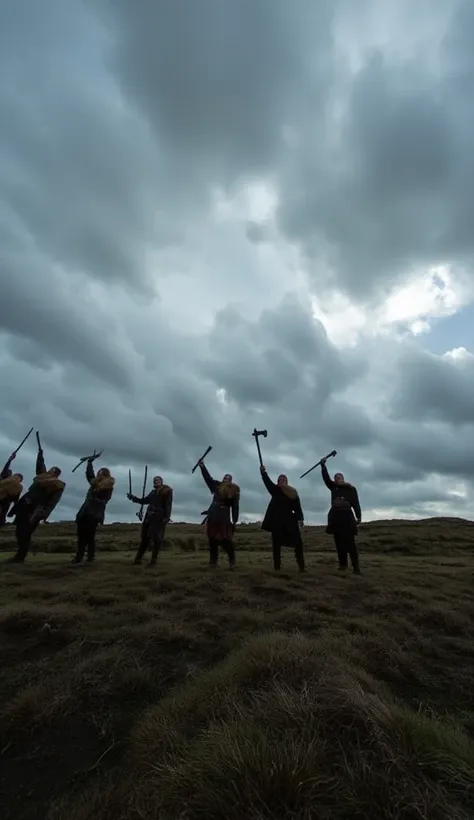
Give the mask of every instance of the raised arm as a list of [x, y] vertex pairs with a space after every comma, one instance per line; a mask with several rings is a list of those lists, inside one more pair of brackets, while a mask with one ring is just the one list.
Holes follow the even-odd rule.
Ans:
[[352, 506], [357, 520], [360, 522], [362, 517], [360, 503], [357, 490], [354, 486], [353, 488], [352, 501]]
[[272, 482], [267, 473], [265, 468], [261, 467], [261, 476], [264, 484], [266, 488], [270, 495], [274, 495], [276, 489], [276, 485]]
[[240, 503], [240, 488], [236, 493], [232, 500], [232, 524], [235, 525], [237, 524], [239, 519]]
[[93, 462], [88, 460], [86, 468], [86, 478], [89, 484], [92, 484], [92, 482], [95, 478], [95, 472], [93, 466]]
[[334, 486], [334, 482], [331, 479], [325, 463], [323, 461], [321, 464], [321, 472], [323, 480], [325, 484], [329, 490], [332, 490]]
[[170, 520], [171, 518], [172, 509], [173, 501], [173, 491], [170, 487], [170, 489], [166, 496], [165, 501], [165, 519]]
[[213, 479], [211, 475], [202, 461], [199, 464], [203, 478], [209, 489], [211, 493], [214, 493], [217, 486], [219, 482]]
[[9, 458], [5, 464], [0, 474], [0, 478], [3, 479], [8, 478], [10, 474], [10, 466], [13, 460], [15, 459], [16, 455], [14, 452]]
[[47, 472], [42, 449], [39, 449], [38, 452], [36, 462], [36, 475], [38, 475], [43, 474]]

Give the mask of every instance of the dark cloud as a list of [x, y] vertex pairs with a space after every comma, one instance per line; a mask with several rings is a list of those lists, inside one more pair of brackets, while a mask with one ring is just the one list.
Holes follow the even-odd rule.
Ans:
[[349, 75], [344, 90], [339, 89], [346, 104], [337, 108], [338, 121], [329, 119], [334, 110], [330, 108], [326, 127], [334, 135], [314, 153], [314, 131], [308, 126], [284, 185], [279, 221], [283, 230], [303, 247], [319, 286], [328, 273], [319, 263], [323, 255], [338, 285], [344, 288], [353, 299], [368, 301], [376, 294], [380, 297], [415, 267], [452, 263], [472, 269], [474, 244], [468, 214], [472, 212], [474, 164], [470, 147], [474, 116], [473, 98], [468, 90], [473, 73], [472, 42], [474, 35], [474, 17], [469, 3], [453, 3], [455, 11], [442, 44], [428, 41], [410, 57], [386, 54], [375, 48], [365, 57], [355, 77]]
[[427, 421], [442, 422], [453, 426], [471, 425], [473, 421], [474, 393], [474, 356], [461, 356], [457, 359], [437, 356], [416, 348], [410, 348], [403, 357], [399, 358], [397, 388], [393, 395], [391, 405], [391, 417], [410, 420], [414, 422]]
[[237, 179], [274, 172], [275, 163], [284, 144], [284, 126], [298, 120], [309, 97], [316, 108], [325, 98], [325, 85], [331, 46], [331, 22], [336, 3], [321, 2], [316, 5], [308, 0], [297, 0], [290, 6], [283, 0], [273, 0], [270, 14], [265, 0], [242, 0], [238, 3], [218, 0], [205, 0], [197, 6], [192, 0], [167, 1], [157, 4], [150, 0], [141, 3], [140, 10], [126, 2], [103, 1], [101, 5], [116, 38], [110, 61], [131, 103], [142, 111], [153, 125], [177, 172], [178, 182], [210, 190], [212, 185], [233, 184]]

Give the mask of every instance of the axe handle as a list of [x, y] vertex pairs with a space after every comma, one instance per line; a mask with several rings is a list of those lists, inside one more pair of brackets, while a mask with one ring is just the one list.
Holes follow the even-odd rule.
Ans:
[[89, 456], [81, 458], [79, 462], [76, 466], [77, 467], [73, 468], [72, 473], [74, 473], [82, 464], [86, 462], [95, 460], [101, 456], [103, 451], [100, 451], [100, 453], [96, 453], [94, 449], [94, 452], [92, 456]]
[[[323, 459], [320, 459], [317, 463], [304, 473], [300, 476], [300, 479], [306, 476], [307, 475], [319, 466], [320, 466]], [[333, 457], [338, 454], [337, 453], [336, 451], [332, 451], [325, 457], [324, 457], [326, 461], [329, 457]]]
[[36, 437], [38, 449], [40, 452], [42, 449], [39, 432], [36, 432]]
[[15, 456], [21, 448], [29, 437], [33, 431], [34, 428], [32, 427], [24, 438], [18, 446], [14, 451]]
[[263, 466], [263, 462], [262, 457], [261, 450], [259, 442], [259, 438], [258, 435], [255, 435], [255, 438], [257, 449], [260, 465], [261, 468]]
[[129, 490], [129, 494], [132, 495], [132, 482], [131, 469], [129, 469], [128, 474]]
[[193, 468], [191, 472], [194, 473], [199, 465], [200, 462], [203, 461], [212, 449], [212, 446], [208, 446], [208, 447], [203, 455], [197, 462]]

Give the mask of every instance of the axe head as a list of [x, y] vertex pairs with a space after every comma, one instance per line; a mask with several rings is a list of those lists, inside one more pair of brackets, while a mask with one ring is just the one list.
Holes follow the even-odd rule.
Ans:
[[267, 437], [267, 430], [260, 430], [254, 429], [253, 433], [252, 435], [256, 437], [259, 436]]

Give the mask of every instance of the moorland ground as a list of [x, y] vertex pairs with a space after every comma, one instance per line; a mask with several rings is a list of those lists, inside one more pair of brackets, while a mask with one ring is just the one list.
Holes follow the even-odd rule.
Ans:
[[[299, 576], [291, 551], [285, 551], [282, 573], [273, 573], [267, 536], [253, 525], [238, 528], [238, 570], [208, 570], [203, 529], [192, 525], [169, 525], [166, 546], [155, 569], [131, 566], [138, 535], [138, 525], [113, 525], [102, 528], [97, 566], [67, 567], [74, 550], [73, 524], [42, 525], [35, 539], [38, 552], [23, 566], [0, 566], [0, 803], [3, 820], [353, 820], [391, 818], [398, 820], [460, 820], [474, 817], [474, 524], [458, 520], [433, 519], [423, 522], [374, 522], [361, 528], [362, 577], [338, 574], [330, 539], [321, 528], [305, 528], [308, 572]], [[15, 547], [11, 527], [0, 533], [1, 560]]]

